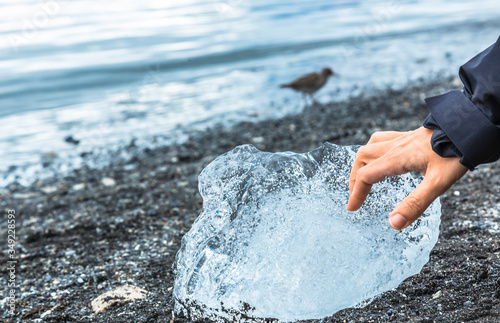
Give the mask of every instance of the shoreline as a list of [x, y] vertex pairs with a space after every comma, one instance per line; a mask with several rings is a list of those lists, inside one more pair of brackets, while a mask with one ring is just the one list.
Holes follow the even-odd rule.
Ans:
[[[173, 317], [172, 288], [174, 279], [171, 269], [181, 239], [201, 211], [202, 203], [197, 186], [197, 176], [205, 166], [218, 156], [242, 144], [252, 144], [260, 150], [307, 152], [327, 141], [340, 145], [358, 145], [366, 143], [372, 133], [379, 130], [395, 130], [404, 131], [418, 128], [429, 112], [422, 99], [457, 87], [456, 78], [411, 84], [402, 90], [387, 89], [369, 97], [357, 96], [344, 101], [306, 107], [302, 113], [277, 119], [241, 123], [231, 126], [218, 125], [203, 131], [192, 132], [188, 141], [154, 149], [137, 149], [129, 160], [115, 160], [103, 168], [95, 169], [84, 166], [66, 175], [59, 175], [38, 181], [27, 187], [10, 183], [1, 193], [3, 209], [15, 209], [18, 238], [14, 249], [18, 258], [15, 314], [11, 319], [5, 311], [1, 317], [15, 321], [34, 321], [38, 319], [48, 322], [85, 321], [96, 322], [120, 320], [142, 322], [189, 322], [186, 318]], [[439, 241], [430, 256], [430, 261], [419, 274], [407, 279], [395, 290], [382, 294], [365, 307], [342, 310], [322, 322], [379, 322], [394, 321], [398, 322], [459, 321], [494, 322], [500, 315], [500, 215], [497, 210], [500, 205], [500, 164], [495, 163], [482, 166], [468, 174], [442, 197], [443, 210]], [[126, 284], [140, 287], [149, 293], [141, 300], [115, 305], [99, 314], [92, 312], [91, 301], [108, 291]], [[8, 277], [7, 266], [1, 268], [2, 277]], [[0, 231], [7, 237], [6, 226]]]

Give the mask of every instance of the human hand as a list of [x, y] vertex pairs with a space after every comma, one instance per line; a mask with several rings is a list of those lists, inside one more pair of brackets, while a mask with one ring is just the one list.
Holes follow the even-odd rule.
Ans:
[[424, 178], [417, 188], [402, 201], [389, 215], [389, 223], [394, 229], [401, 230], [408, 226], [421, 216], [434, 200], [444, 193], [467, 172], [467, 168], [461, 164], [458, 157], [443, 158], [432, 150], [431, 143], [432, 130], [422, 127], [413, 131], [405, 132], [377, 132], [373, 134], [367, 145], [360, 147], [358, 151], [350, 174], [349, 185], [350, 197], [347, 207], [347, 211], [355, 211], [360, 208], [370, 191], [372, 185], [385, 179], [385, 177], [400, 175], [415, 170], [423, 174]]

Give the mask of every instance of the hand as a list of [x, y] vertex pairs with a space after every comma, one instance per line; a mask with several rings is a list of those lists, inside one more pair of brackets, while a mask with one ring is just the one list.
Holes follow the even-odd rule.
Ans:
[[434, 200], [444, 193], [467, 172], [467, 168], [461, 164], [458, 157], [443, 158], [432, 150], [431, 143], [432, 130], [421, 127], [417, 130], [406, 132], [378, 132], [374, 133], [366, 146], [362, 146], [358, 151], [351, 172], [349, 182], [349, 190], [351, 195], [347, 207], [347, 211], [355, 211], [359, 209], [365, 200], [373, 184], [382, 181], [385, 177], [399, 175], [415, 170], [421, 172], [424, 178], [417, 188], [402, 201], [389, 215], [389, 223], [394, 229], [401, 230], [408, 226], [421, 216]]

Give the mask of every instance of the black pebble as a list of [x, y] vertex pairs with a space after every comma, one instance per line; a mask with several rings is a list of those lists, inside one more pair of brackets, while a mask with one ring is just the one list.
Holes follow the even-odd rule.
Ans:
[[66, 142], [71, 144], [78, 145], [80, 141], [75, 139], [70, 135], [71, 136], [66, 136], [64, 140]]

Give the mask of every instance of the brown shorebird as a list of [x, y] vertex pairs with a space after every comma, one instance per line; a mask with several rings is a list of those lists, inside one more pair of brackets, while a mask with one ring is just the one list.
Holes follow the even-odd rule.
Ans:
[[305, 75], [297, 79], [290, 83], [281, 85], [281, 88], [290, 88], [305, 95], [309, 95], [314, 103], [315, 101], [313, 94], [325, 85], [329, 77], [335, 75], [333, 71], [329, 68], [323, 68], [321, 73], [313, 73]]

